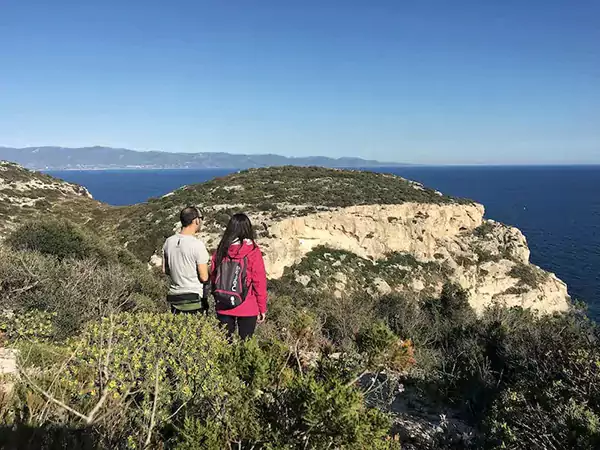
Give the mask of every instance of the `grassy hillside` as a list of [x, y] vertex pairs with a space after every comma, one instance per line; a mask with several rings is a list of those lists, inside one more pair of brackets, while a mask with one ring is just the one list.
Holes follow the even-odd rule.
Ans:
[[322, 210], [358, 205], [379, 204], [399, 204], [407, 202], [432, 203], [471, 203], [467, 200], [449, 197], [398, 176], [370, 172], [319, 168], [277, 167], [248, 170], [199, 184], [185, 186], [162, 198], [152, 199], [146, 203], [112, 211], [115, 215], [113, 221], [118, 222], [119, 234], [129, 243], [129, 248], [143, 258], [148, 258], [163, 239], [170, 234], [177, 220], [177, 214], [185, 205], [198, 205], [203, 209], [208, 229], [218, 229], [226, 223], [231, 213], [241, 211], [260, 214], [268, 218], [279, 218], [310, 214]]
[[[240, 211], [256, 213], [271, 219], [310, 214], [322, 210], [369, 204], [398, 204], [406, 202], [433, 203], [468, 203], [468, 200], [449, 197], [416, 183], [397, 176], [364, 171], [344, 170], [310, 167], [278, 167], [248, 170], [199, 184], [185, 186], [160, 198], [151, 199], [145, 203], [124, 207], [111, 207], [81, 195], [83, 188], [13, 165], [6, 165], [0, 176], [6, 180], [0, 192], [12, 196], [27, 196], [27, 202], [4, 203], [0, 212], [1, 219], [14, 218], [27, 221], [44, 214], [68, 219], [127, 247], [145, 262], [171, 233], [177, 223], [179, 210], [188, 205], [196, 205], [203, 209], [207, 230], [217, 231], [225, 224], [232, 213]], [[33, 187], [25, 193], [15, 189], [16, 183], [29, 183]]]

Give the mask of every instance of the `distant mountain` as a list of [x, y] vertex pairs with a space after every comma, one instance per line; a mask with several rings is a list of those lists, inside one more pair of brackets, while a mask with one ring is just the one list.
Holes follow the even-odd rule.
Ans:
[[29, 169], [44, 170], [95, 169], [170, 169], [234, 168], [239, 169], [289, 165], [300, 166], [317, 166], [343, 168], [396, 166], [403, 165], [398, 163], [390, 163], [347, 157], [336, 159], [325, 157], [287, 157], [273, 154], [245, 155], [206, 152], [200, 153], [175, 153], [156, 151], [137, 151], [98, 146], [79, 148], [47, 147], [14, 148], [0, 147], [0, 160], [4, 160], [16, 162]]

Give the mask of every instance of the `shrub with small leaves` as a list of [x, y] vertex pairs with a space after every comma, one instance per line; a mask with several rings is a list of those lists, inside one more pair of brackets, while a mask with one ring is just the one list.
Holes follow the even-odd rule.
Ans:
[[6, 339], [12, 342], [23, 340], [49, 340], [55, 333], [53, 321], [58, 313], [51, 313], [39, 310], [32, 310], [21, 313], [5, 312], [0, 315], [0, 331]]
[[[305, 448], [315, 450], [328, 447], [355, 449], [369, 448], [396, 449], [399, 443], [386, 439], [391, 424], [387, 415], [366, 406], [363, 395], [356, 385], [348, 381], [360, 367], [346, 369], [330, 363], [327, 370], [320, 370], [321, 361], [331, 361], [328, 357], [318, 357], [315, 368], [309, 370], [295, 363], [295, 350], [277, 339], [228, 342], [222, 329], [215, 320], [203, 316], [137, 313], [115, 315], [87, 325], [80, 336], [71, 340], [64, 352], [68, 358], [26, 377], [18, 387], [21, 399], [14, 415], [19, 418], [26, 409], [30, 424], [50, 423], [73, 427], [82, 422], [92, 422], [95, 441], [108, 448], [154, 448], [164, 446], [183, 449], [204, 448], [216, 450], [240, 445], [244, 448]], [[67, 411], [59, 405], [66, 404], [71, 410]], [[56, 401], [47, 403], [48, 395]]]
[[166, 309], [166, 282], [138, 262], [134, 267], [118, 263], [103, 263], [93, 258], [78, 260], [69, 258], [60, 260], [53, 256], [27, 251], [15, 251], [0, 246], [0, 308], [13, 312], [20, 318], [25, 312], [37, 310], [55, 313], [51, 316], [55, 338], [60, 339], [74, 335], [88, 321], [122, 311], [158, 311]]
[[369, 367], [373, 368], [384, 367], [392, 369], [396, 371], [405, 371], [415, 363], [414, 350], [410, 339], [405, 341], [399, 339], [389, 328], [384, 322], [376, 322], [360, 331], [356, 339], [357, 346], [359, 351], [366, 356]]

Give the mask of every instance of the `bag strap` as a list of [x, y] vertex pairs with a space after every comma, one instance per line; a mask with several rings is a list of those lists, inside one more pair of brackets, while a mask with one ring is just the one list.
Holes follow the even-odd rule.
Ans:
[[200, 301], [201, 297], [198, 293], [184, 293], [182, 294], [171, 294], [167, 295], [167, 299], [168, 303], [175, 305], [182, 305], [196, 303]]

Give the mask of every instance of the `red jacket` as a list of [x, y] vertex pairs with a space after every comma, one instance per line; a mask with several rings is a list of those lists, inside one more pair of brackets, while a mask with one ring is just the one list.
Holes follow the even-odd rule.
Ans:
[[[260, 248], [250, 241], [245, 240], [243, 244], [235, 243], [231, 245], [228, 251], [228, 255], [232, 258], [247, 258], [247, 277], [248, 293], [245, 300], [238, 306], [232, 309], [218, 311], [219, 314], [244, 317], [251, 317], [267, 311], [267, 280], [263, 257]], [[211, 263], [211, 281], [213, 281], [216, 254], [212, 254]]]

